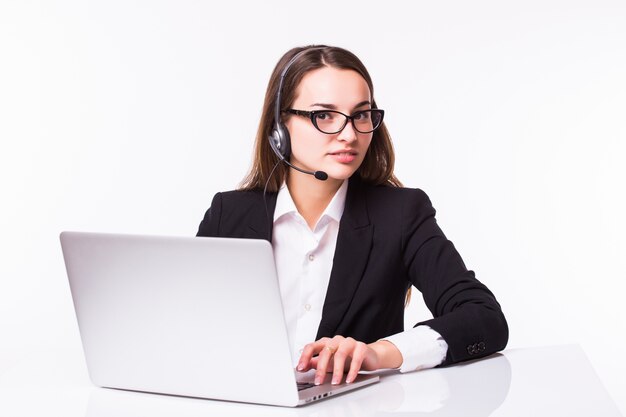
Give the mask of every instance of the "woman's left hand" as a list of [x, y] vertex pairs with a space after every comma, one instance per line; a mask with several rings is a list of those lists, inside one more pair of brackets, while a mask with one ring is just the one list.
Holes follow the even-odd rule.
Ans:
[[315, 379], [315, 385], [323, 384], [326, 372], [332, 372], [331, 384], [340, 384], [347, 369], [346, 383], [352, 383], [361, 369], [370, 371], [385, 368], [398, 368], [402, 363], [402, 356], [398, 349], [391, 342], [383, 340], [368, 344], [361, 342], [349, 337], [336, 336], [331, 339], [326, 337], [318, 340], [305, 346], [298, 363], [297, 370], [303, 372], [316, 368]]

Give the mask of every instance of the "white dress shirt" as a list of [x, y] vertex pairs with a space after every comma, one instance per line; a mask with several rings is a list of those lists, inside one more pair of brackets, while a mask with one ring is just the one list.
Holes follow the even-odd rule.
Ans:
[[[344, 209], [348, 185], [348, 180], [344, 182], [322, 214], [313, 229], [309, 228], [305, 220], [297, 210], [286, 184], [278, 192], [275, 210], [272, 242], [286, 324], [293, 362], [295, 367], [305, 344], [314, 342], [322, 315], [322, 310], [329, 281], [341, 217]], [[422, 325], [385, 338], [396, 346], [402, 354], [403, 362], [400, 371], [404, 372], [421, 369], [431, 368], [441, 363], [445, 359], [448, 346], [439, 333], [427, 326]]]

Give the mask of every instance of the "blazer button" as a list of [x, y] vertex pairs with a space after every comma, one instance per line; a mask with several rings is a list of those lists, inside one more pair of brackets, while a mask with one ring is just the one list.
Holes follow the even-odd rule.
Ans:
[[467, 347], [467, 351], [469, 355], [473, 355], [477, 352], [475, 352], [475, 348], [474, 345], [468, 345]]
[[480, 342], [478, 345], [479, 350], [480, 352], [485, 351], [486, 347], [486, 346], [484, 342]]

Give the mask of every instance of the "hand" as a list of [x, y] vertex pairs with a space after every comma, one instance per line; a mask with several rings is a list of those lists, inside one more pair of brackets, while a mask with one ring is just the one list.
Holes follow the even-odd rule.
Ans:
[[341, 383], [344, 372], [347, 368], [346, 383], [352, 383], [361, 369], [370, 371], [385, 368], [396, 368], [402, 364], [402, 356], [398, 349], [390, 342], [382, 340], [370, 344], [366, 344], [349, 337], [337, 336], [330, 338], [322, 338], [305, 346], [297, 366], [298, 371], [305, 372], [311, 369], [316, 369], [315, 378], [315, 385], [323, 384], [325, 378], [325, 374], [332, 371], [332, 385]]

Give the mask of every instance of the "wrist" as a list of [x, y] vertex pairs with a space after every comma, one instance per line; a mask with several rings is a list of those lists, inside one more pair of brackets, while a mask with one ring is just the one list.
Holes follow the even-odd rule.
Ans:
[[402, 365], [403, 361], [402, 355], [398, 348], [391, 342], [386, 340], [379, 340], [368, 345], [375, 353], [378, 359], [378, 369], [398, 368]]

